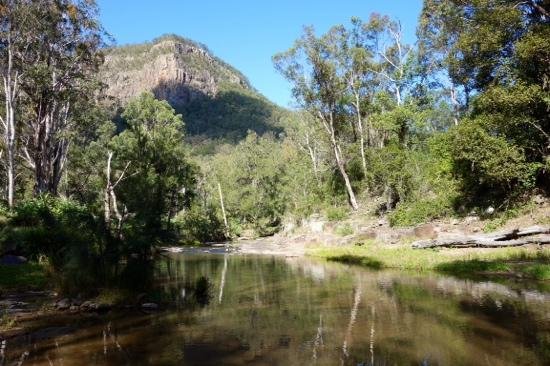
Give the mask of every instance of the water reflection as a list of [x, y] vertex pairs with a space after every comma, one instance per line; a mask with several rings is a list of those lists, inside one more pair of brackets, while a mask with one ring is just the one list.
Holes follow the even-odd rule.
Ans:
[[542, 365], [550, 363], [550, 294], [488, 282], [474, 282], [433, 275], [422, 276], [396, 272], [370, 272], [359, 268], [302, 259], [283, 259], [222, 255], [171, 255], [157, 263], [154, 272], [156, 298], [170, 309], [153, 315], [131, 311], [114, 313], [106, 316], [53, 319], [39, 325], [43, 330], [71, 326], [70, 331], [51, 337], [8, 340], [7, 355], [9, 362], [16, 362], [23, 352], [29, 352], [24, 365], [296, 365], [393, 365], [398, 364], [441, 365]]

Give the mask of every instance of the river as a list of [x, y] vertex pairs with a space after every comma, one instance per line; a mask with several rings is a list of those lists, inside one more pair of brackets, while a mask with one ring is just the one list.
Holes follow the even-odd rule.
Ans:
[[382, 365], [550, 365], [550, 293], [547, 289], [520, 283], [501, 283], [464, 280], [439, 275], [386, 271], [371, 271], [361, 268], [303, 258], [290, 258], [228, 254], [168, 254], [156, 262], [154, 269], [154, 287], [150, 296], [164, 306], [158, 311], [119, 310], [95, 317], [55, 317], [35, 326], [35, 333], [6, 346], [9, 365], [24, 356], [24, 365]]

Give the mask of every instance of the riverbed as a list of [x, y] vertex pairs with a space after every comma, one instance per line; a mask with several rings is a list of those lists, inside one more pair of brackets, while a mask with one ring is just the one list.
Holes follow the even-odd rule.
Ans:
[[43, 319], [30, 324], [27, 335], [8, 340], [5, 346], [6, 366], [22, 360], [25, 365], [351, 365], [550, 365], [550, 292], [527, 284], [464, 280], [433, 274], [393, 271], [371, 271], [363, 268], [299, 257], [245, 255], [220, 251], [213, 253], [188, 252], [164, 254], [154, 265], [153, 297], [162, 307], [151, 311], [117, 310], [95, 316], [62, 316]]

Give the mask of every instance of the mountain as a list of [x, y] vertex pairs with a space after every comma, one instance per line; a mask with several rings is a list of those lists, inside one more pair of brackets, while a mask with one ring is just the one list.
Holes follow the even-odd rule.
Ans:
[[282, 131], [280, 120], [286, 111], [268, 100], [252, 87], [247, 78], [240, 72], [216, 56], [204, 45], [176, 35], [165, 35], [147, 43], [105, 49], [105, 62], [101, 71], [101, 79], [106, 85], [106, 94], [123, 103], [145, 91], [151, 91], [160, 99], [167, 100], [185, 119], [188, 135], [212, 138], [221, 138], [228, 141], [237, 141], [244, 137], [249, 129], [261, 134], [270, 131], [277, 133]]

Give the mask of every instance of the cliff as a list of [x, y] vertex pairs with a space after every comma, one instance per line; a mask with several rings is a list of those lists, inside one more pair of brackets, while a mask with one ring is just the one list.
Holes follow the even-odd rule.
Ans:
[[105, 53], [105, 62], [101, 71], [101, 77], [106, 86], [107, 95], [116, 99], [122, 104], [144, 91], [152, 91], [157, 98], [167, 100], [178, 112], [183, 114], [189, 134], [234, 140], [242, 138], [249, 129], [261, 133], [269, 131], [279, 132], [279, 119], [284, 111], [270, 102], [253, 88], [245, 76], [237, 70], [212, 54], [205, 45], [177, 36], [167, 35], [148, 43], [109, 48]]

